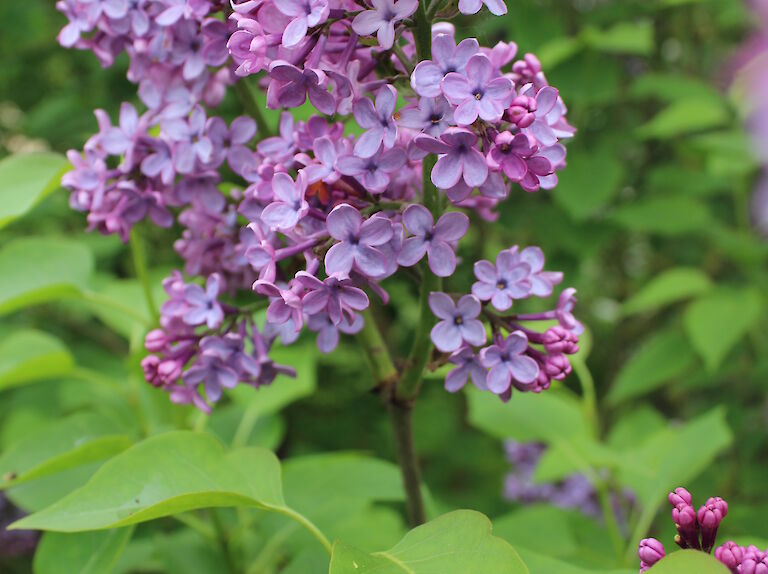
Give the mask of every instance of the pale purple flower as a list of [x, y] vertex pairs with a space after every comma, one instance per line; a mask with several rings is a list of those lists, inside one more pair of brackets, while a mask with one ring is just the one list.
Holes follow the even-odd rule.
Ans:
[[313, 145], [314, 157], [316, 161], [308, 164], [303, 170], [306, 175], [308, 185], [320, 181], [330, 184], [334, 183], [339, 179], [340, 174], [336, 167], [337, 157], [337, 150], [336, 145], [330, 137], [326, 136], [322, 136], [314, 140]]
[[491, 301], [492, 305], [500, 311], [505, 311], [512, 306], [513, 300], [527, 298], [531, 293], [532, 286], [530, 265], [521, 259], [515, 248], [511, 250], [503, 250], [497, 256], [495, 266], [487, 260], [478, 261], [474, 265], [474, 272], [478, 281], [472, 285], [472, 293], [482, 301]]
[[463, 128], [449, 128], [438, 139], [425, 135], [420, 135], [415, 138], [416, 145], [428, 152], [441, 154], [431, 173], [431, 180], [438, 188], [446, 190], [453, 188], [462, 178], [466, 185], [472, 188], [482, 185], [486, 181], [488, 174], [488, 168], [484, 155], [476, 148], [477, 136], [472, 132]]
[[367, 131], [360, 136], [354, 147], [355, 154], [363, 158], [371, 157], [378, 151], [382, 144], [387, 149], [394, 147], [397, 136], [397, 126], [393, 117], [397, 100], [397, 91], [390, 85], [385, 85], [380, 88], [376, 95], [375, 104], [368, 98], [359, 99], [354, 103], [353, 110], [354, 116], [358, 124]]
[[116, 156], [125, 155], [124, 162], [125, 169], [131, 169], [133, 165], [134, 146], [139, 138], [146, 133], [147, 121], [139, 116], [135, 108], [131, 103], [121, 103], [119, 118], [119, 126], [112, 126], [110, 119], [105, 111], [98, 109], [94, 112], [97, 118], [100, 130], [98, 137], [98, 143], [108, 154]]
[[491, 122], [496, 122], [501, 119], [502, 115], [514, 96], [511, 80], [503, 76], [493, 78], [493, 67], [488, 57], [482, 54], [476, 54], [469, 59], [463, 74], [455, 72], [448, 73], [441, 82], [442, 90], [448, 100], [457, 107], [454, 113], [454, 119], [458, 125], [470, 125], [479, 117], [484, 120]]
[[478, 388], [482, 390], [487, 390], [486, 381], [488, 370], [481, 365], [479, 358], [469, 347], [465, 347], [451, 354], [449, 361], [457, 366], [447, 374], [445, 382], [445, 388], [450, 392], [456, 392], [463, 388], [466, 383], [468, 378], [471, 377], [473, 384]]
[[570, 330], [576, 334], [581, 334], [584, 330], [584, 326], [573, 316], [572, 312], [576, 303], [576, 289], [572, 288], [566, 288], [561, 294], [559, 298], [555, 313], [557, 319], [562, 326]]
[[272, 80], [269, 85], [267, 99], [271, 107], [297, 108], [303, 105], [308, 97], [313, 106], [321, 112], [331, 116], [336, 110], [335, 98], [330, 94], [325, 86], [326, 82], [325, 74], [322, 70], [309, 68], [301, 69], [286, 61], [276, 60], [270, 64], [269, 75]]
[[385, 50], [391, 49], [394, 43], [395, 27], [396, 23], [409, 17], [414, 13], [418, 5], [418, 0], [371, 0], [373, 10], [366, 10], [356, 15], [352, 23], [353, 31], [362, 36], [367, 36], [376, 33], [379, 44]]
[[385, 151], [378, 150], [372, 157], [364, 158], [350, 155], [339, 158], [336, 164], [336, 168], [342, 174], [356, 177], [365, 188], [372, 194], [377, 194], [385, 191], [390, 182], [390, 174], [399, 171], [406, 163], [406, 154], [399, 146]]
[[398, 258], [398, 264], [406, 266], [413, 266], [427, 254], [429, 267], [437, 276], [444, 277], [450, 276], [454, 272], [456, 265], [456, 259], [454, 251], [451, 245], [463, 237], [469, 227], [469, 219], [465, 214], [458, 212], [451, 212], [443, 214], [436, 224], [430, 211], [421, 204], [413, 204], [406, 209], [403, 215], [403, 222], [405, 227], [413, 236], [406, 239]]
[[284, 231], [294, 228], [298, 222], [309, 211], [309, 206], [304, 197], [306, 189], [306, 182], [303, 174], [299, 172], [296, 182], [286, 173], [278, 172], [272, 177], [272, 187], [274, 200], [263, 209], [260, 219], [271, 228]]
[[199, 25], [195, 22], [190, 20], [186, 20], [177, 23], [173, 29], [173, 47], [170, 55], [171, 61], [174, 65], [181, 66], [183, 79], [189, 81], [195, 80], [201, 76], [205, 70], [206, 62], [203, 49], [204, 45], [200, 38], [200, 30]]
[[216, 18], [207, 18], [202, 25], [200, 30], [203, 36], [203, 44], [202, 55], [206, 64], [210, 66], [220, 66], [224, 64], [230, 55], [227, 46], [231, 33], [227, 23]]
[[576, 130], [565, 119], [565, 114], [567, 110], [556, 89], [550, 86], [545, 86], [536, 91], [534, 84], [527, 84], [521, 91], [522, 95], [535, 99], [536, 104], [533, 123], [525, 127], [525, 131], [532, 134], [542, 147], [548, 147], [556, 144], [559, 139], [571, 138]]
[[495, 138], [494, 144], [489, 153], [487, 160], [490, 167], [495, 170], [502, 170], [509, 180], [520, 183], [521, 187], [530, 192], [538, 190], [540, 186], [540, 177], [546, 176], [553, 173], [553, 166], [549, 159], [543, 155], [538, 153], [539, 149], [536, 140], [530, 135], [523, 133], [518, 133], [514, 135], [510, 132], [505, 131], [497, 134]]
[[329, 353], [337, 347], [339, 340], [339, 332], [347, 334], [356, 334], [364, 327], [364, 321], [361, 315], [355, 315], [351, 321], [344, 315], [341, 321], [336, 325], [326, 313], [319, 313], [319, 314], [310, 316], [307, 321], [307, 327], [312, 331], [317, 332], [317, 345], [319, 350], [323, 353]]
[[326, 21], [329, 14], [329, 9], [328, 0], [281, 0], [275, 3], [276, 8], [285, 15], [292, 19], [284, 31], [282, 37], [282, 45], [288, 48], [295, 46], [305, 38], [308, 28], [316, 26]]
[[457, 350], [465, 343], [474, 346], [480, 346], [486, 343], [486, 332], [483, 323], [477, 319], [482, 309], [479, 301], [472, 295], [465, 295], [460, 298], [457, 305], [449, 295], [439, 292], [432, 292], [429, 297], [429, 305], [433, 313], [441, 320], [431, 329], [431, 338], [437, 349], [442, 352], [453, 352]]
[[332, 275], [328, 277], [323, 281], [304, 271], [296, 273], [296, 279], [307, 291], [302, 300], [302, 307], [305, 312], [311, 315], [326, 313], [334, 325], [339, 325], [342, 320], [342, 314], [346, 313], [347, 317], [353, 317], [356, 311], [361, 311], [367, 308], [369, 304], [368, 298], [364, 291], [355, 286], [350, 279]]
[[498, 16], [506, 14], [507, 10], [506, 4], [504, 0], [459, 0], [459, 11], [463, 14], [471, 15], [477, 13], [481, 8], [484, 3], [491, 13]]
[[297, 284], [288, 289], [284, 289], [271, 282], [263, 280], [256, 280], [253, 285], [254, 291], [271, 298], [271, 302], [267, 309], [267, 320], [274, 325], [281, 325], [292, 320], [292, 330], [297, 333], [301, 328], [303, 324], [303, 316], [301, 302], [301, 298], [298, 293], [300, 286]]
[[228, 129], [225, 122], [220, 116], [209, 119], [206, 131], [214, 149], [214, 163], [218, 165], [226, 158], [229, 165], [236, 173], [241, 173], [243, 166], [250, 162], [253, 155], [252, 151], [246, 146], [256, 134], [257, 128], [255, 121], [251, 118], [246, 116], [239, 116], [233, 120], [231, 125]]
[[238, 375], [228, 364], [217, 357], [205, 355], [200, 359], [183, 374], [184, 383], [191, 385], [196, 386], [202, 383], [205, 389], [207, 398], [212, 402], [218, 401], [222, 393], [222, 388], [234, 388], [238, 382]]
[[155, 17], [155, 21], [162, 26], [170, 26], [174, 24], [181, 18], [188, 19], [195, 19], [199, 20], [207, 14], [210, 8], [211, 4], [208, 0], [162, 0], [162, 4], [167, 7]]
[[184, 322], [190, 325], [196, 325], [205, 324], [212, 329], [218, 327], [221, 323], [224, 316], [222, 308], [217, 299], [219, 293], [221, 278], [216, 272], [208, 277], [205, 290], [197, 284], [190, 284], [185, 286], [184, 291], [184, 301], [187, 307], [182, 317]]
[[173, 140], [172, 153], [173, 163], [177, 172], [184, 174], [191, 174], [196, 168], [196, 163], [206, 164], [211, 160], [213, 152], [213, 144], [205, 132], [206, 120], [206, 113], [200, 105], [194, 107], [187, 121], [181, 118], [167, 120], [162, 123], [163, 133]]
[[453, 112], [453, 108], [444, 97], [440, 96], [436, 98], [432, 97], [423, 97], [419, 99], [418, 106], [405, 108], [400, 111], [400, 118], [398, 121], [399, 126], [421, 131], [433, 137], [438, 137], [448, 128], [454, 125]]
[[552, 294], [554, 285], [558, 284], [562, 282], [563, 276], [562, 272], [549, 272], [543, 270], [545, 263], [545, 257], [543, 252], [540, 247], [531, 246], [523, 249], [519, 254], [520, 260], [528, 264], [531, 272], [529, 278], [531, 282], [531, 294], [538, 297], [547, 297]]
[[489, 389], [496, 394], [501, 395], [509, 391], [510, 385], [526, 387], [535, 381], [539, 373], [539, 366], [535, 360], [525, 354], [528, 347], [528, 339], [522, 331], [514, 331], [508, 335], [506, 339], [500, 340], [495, 344], [482, 350], [480, 355], [480, 359], [483, 366], [490, 369], [486, 382]]
[[232, 58], [236, 65], [235, 74], [242, 77], [257, 73], [265, 68], [267, 63], [267, 39], [260, 24], [255, 19], [243, 18], [238, 21], [238, 30], [233, 33], [226, 44]]
[[469, 58], [479, 52], [479, 45], [476, 39], [470, 38], [461, 41], [457, 46], [452, 34], [439, 34], [432, 39], [432, 59], [419, 62], [412, 73], [410, 81], [413, 90], [422, 97], [436, 97], [441, 95], [441, 83], [446, 74], [454, 72], [463, 73]]
[[262, 140], [257, 144], [257, 151], [261, 154], [271, 159], [275, 162], [282, 162], [289, 159], [293, 156], [296, 149], [296, 144], [293, 139], [294, 131], [294, 120], [292, 114], [285, 112], [281, 114], [279, 126], [279, 135], [270, 137]]
[[244, 377], [259, 377], [261, 369], [259, 362], [250, 354], [245, 351], [243, 338], [241, 334], [234, 332], [230, 332], [223, 336], [208, 336], [201, 339], [200, 343], [201, 353], [203, 357], [215, 357], [225, 362], [239, 374]]
[[387, 269], [387, 261], [382, 251], [375, 248], [388, 242], [392, 237], [393, 232], [391, 223], [387, 218], [375, 215], [364, 221], [358, 210], [347, 204], [341, 204], [334, 208], [328, 216], [326, 222], [330, 235], [340, 242], [333, 245], [326, 254], [325, 261], [326, 272], [330, 274], [338, 273], [347, 274], [355, 267], [362, 273], [370, 277], [375, 277], [385, 273]]

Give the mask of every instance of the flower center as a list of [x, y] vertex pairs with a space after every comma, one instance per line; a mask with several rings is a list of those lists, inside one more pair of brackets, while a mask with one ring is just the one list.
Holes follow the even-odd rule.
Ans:
[[504, 279], [499, 279], [496, 284], [497, 289], [502, 290], [506, 288], [507, 286], [507, 281]]
[[456, 316], [454, 319], [454, 324], [458, 326], [460, 326], [462, 325], [464, 321], [462, 316]]

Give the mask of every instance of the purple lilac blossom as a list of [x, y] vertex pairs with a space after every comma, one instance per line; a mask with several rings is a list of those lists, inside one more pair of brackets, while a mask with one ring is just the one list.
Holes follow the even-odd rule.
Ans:
[[441, 320], [434, 326], [431, 332], [431, 337], [437, 349], [442, 352], [452, 352], [458, 350], [463, 342], [473, 346], [483, 345], [486, 341], [486, 334], [484, 324], [477, 318], [481, 311], [481, 304], [473, 295], [463, 295], [456, 304], [446, 293], [435, 292], [430, 294], [429, 299], [430, 310]]
[[357, 14], [352, 23], [352, 28], [358, 35], [365, 36], [376, 33], [379, 44], [382, 49], [388, 50], [393, 46], [395, 34], [395, 26], [397, 22], [409, 17], [416, 11], [418, 0], [370, 0], [374, 10], [366, 10]]
[[539, 365], [534, 359], [524, 354], [528, 348], [528, 339], [522, 331], [514, 331], [505, 338], [499, 338], [494, 345], [486, 348], [481, 352], [481, 364], [485, 367], [490, 369], [486, 383], [489, 389], [493, 392], [500, 395], [508, 391], [511, 385], [524, 388], [535, 381], [539, 372]]
[[465, 234], [469, 226], [469, 219], [465, 214], [456, 212], [445, 213], [435, 225], [432, 214], [423, 205], [410, 205], [403, 215], [403, 221], [405, 228], [413, 235], [406, 239], [398, 258], [398, 264], [406, 266], [413, 266], [427, 254], [429, 267], [435, 275], [442, 277], [450, 276], [454, 272], [456, 265], [456, 258], [452, 244], [459, 241]]
[[441, 82], [446, 75], [453, 72], [463, 73], [469, 59], [479, 52], [479, 45], [476, 39], [470, 38], [462, 40], [457, 46], [452, 34], [439, 34], [433, 38], [432, 47], [432, 59], [421, 62], [415, 67], [410, 80], [413, 90], [422, 97], [436, 97], [442, 95]]
[[367, 130], [357, 141], [354, 148], [355, 154], [363, 159], [373, 156], [382, 145], [387, 149], [392, 148], [397, 138], [397, 126], [393, 117], [397, 99], [397, 92], [392, 86], [386, 85], [378, 90], [374, 105], [369, 98], [363, 98], [355, 102], [353, 109], [355, 119], [360, 126]]
[[454, 112], [454, 119], [458, 125], [470, 125], [479, 117], [485, 121], [494, 122], [499, 121], [513, 98], [513, 84], [507, 77], [493, 77], [493, 67], [488, 57], [483, 54], [476, 54], [469, 59], [463, 73], [453, 72], [447, 74], [441, 83], [442, 90], [448, 101], [457, 106]]
[[469, 15], [477, 13], [481, 8], [484, 3], [491, 13], [498, 16], [506, 14], [507, 12], [506, 4], [504, 0], [459, 0], [459, 9], [462, 14], [467, 14]]

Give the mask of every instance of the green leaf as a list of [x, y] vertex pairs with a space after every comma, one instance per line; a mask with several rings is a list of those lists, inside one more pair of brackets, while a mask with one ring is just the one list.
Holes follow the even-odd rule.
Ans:
[[590, 27], [585, 28], [581, 35], [582, 39], [587, 46], [595, 50], [613, 54], [651, 55], [654, 48], [654, 33], [652, 21], [643, 20], [634, 22], [621, 22], [606, 30], [600, 30]]
[[74, 359], [63, 343], [51, 335], [37, 330], [25, 329], [14, 332], [0, 341], [0, 390], [21, 386], [33, 382], [55, 378], [69, 374], [75, 366]]
[[33, 480], [106, 459], [128, 448], [132, 442], [131, 438], [111, 419], [95, 413], [79, 413], [53, 423], [22, 439], [6, 451], [0, 459], [0, 488], [5, 489]]
[[0, 229], [22, 216], [48, 195], [59, 188], [59, 183], [62, 171], [70, 166], [63, 156], [53, 153], [35, 153], [12, 155], [0, 160]]
[[630, 96], [640, 99], [647, 98], [655, 98], [667, 102], [672, 102], [698, 100], [703, 100], [724, 105], [726, 100], [722, 94], [711, 85], [697, 78], [683, 76], [678, 73], [656, 73], [652, 72], [639, 75], [630, 89]]
[[712, 283], [708, 276], [698, 269], [694, 268], [679, 267], [667, 270], [656, 276], [639, 291], [624, 303], [622, 307], [624, 314], [628, 315], [660, 309], [669, 304], [683, 300], [710, 290]]
[[607, 399], [610, 404], [615, 405], [625, 400], [646, 394], [658, 388], [680, 376], [697, 363], [696, 358], [684, 334], [675, 329], [670, 329], [656, 333], [641, 346], [621, 368], [609, 393]]
[[210, 435], [184, 431], [175, 431], [152, 437], [132, 447], [104, 464], [84, 486], [47, 508], [15, 523], [12, 528], [74, 532], [124, 526], [205, 507], [244, 506], [287, 512], [282, 493], [279, 462], [273, 453], [255, 446], [226, 452], [222, 444]]
[[[545, 504], [537, 504], [529, 506], [525, 506], [517, 510], [494, 519], [493, 524], [494, 533], [508, 541], [516, 547], [522, 547], [555, 556], [567, 556], [575, 552], [578, 548], [578, 544], [569, 524], [569, 517], [573, 512]], [[542, 537], [540, 532], [547, 532], [546, 536]]]
[[340, 542], [334, 544], [329, 574], [425, 574], [455, 572], [469, 573], [492, 572], [496, 574], [527, 574], [528, 570], [512, 546], [505, 541], [491, 534], [491, 524], [487, 517], [474, 511], [460, 510], [442, 516], [409, 532], [399, 543], [389, 550], [369, 554]]
[[110, 574], [133, 534], [133, 526], [124, 528], [93, 532], [71, 533], [48, 532], [43, 535], [34, 557], [34, 574]]
[[704, 296], [691, 303], [686, 310], [684, 317], [684, 324], [692, 345], [702, 358], [708, 370], [713, 371], [719, 367], [728, 353], [748, 331], [751, 327], [761, 320], [764, 307], [761, 295], [756, 289], [741, 289], [739, 290], [724, 290]]
[[668, 197], [653, 197], [636, 201], [618, 207], [613, 213], [611, 217], [615, 222], [632, 231], [670, 235], [676, 235], [705, 230], [709, 229], [713, 221], [710, 213], [705, 204], [693, 198], [682, 196], [670, 196]]
[[729, 112], [721, 103], [706, 99], [692, 99], [694, 100], [675, 101], [662, 110], [646, 123], [636, 129], [637, 135], [642, 139], [669, 139], [684, 135], [727, 125], [731, 120]]
[[593, 215], [610, 202], [619, 191], [624, 174], [623, 166], [613, 153], [609, 152], [607, 146], [603, 146], [584, 152], [574, 151], [568, 158], [568, 170], [564, 171], [560, 177], [557, 189], [553, 193], [554, 200], [562, 207], [576, 220], [583, 220]]
[[93, 268], [93, 263], [90, 251], [82, 245], [74, 241], [62, 238], [23, 238], [9, 242], [0, 251], [0, 315], [28, 306], [59, 299], [76, 297], [80, 295]]
[[523, 559], [531, 574], [636, 574], [638, 569], [628, 570], [600, 570], [593, 568], [587, 568], [570, 564], [562, 560], [552, 557], [549, 552], [538, 552], [521, 546], [518, 550], [521, 557]]
[[729, 569], [711, 555], [695, 550], [683, 550], [674, 552], [664, 558], [648, 571], [653, 574], [729, 574]]

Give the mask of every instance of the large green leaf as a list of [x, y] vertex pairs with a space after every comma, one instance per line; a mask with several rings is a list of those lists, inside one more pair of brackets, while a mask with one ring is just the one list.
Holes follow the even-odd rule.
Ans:
[[9, 242], [0, 251], [0, 315], [28, 306], [59, 299], [79, 296], [86, 284], [93, 268], [91, 252], [84, 246], [74, 241], [62, 238], [24, 238]]
[[24, 385], [28, 383], [55, 378], [69, 374], [74, 367], [74, 359], [63, 343], [51, 335], [37, 330], [26, 329], [17, 331], [0, 340], [0, 390]]
[[704, 203], [693, 198], [685, 196], [670, 196], [666, 197], [651, 197], [620, 206], [613, 213], [611, 217], [615, 222], [629, 230], [638, 232], [655, 233], [666, 235], [676, 235], [707, 230], [711, 225], [713, 220], [707, 207]]
[[133, 526], [123, 528], [92, 532], [70, 533], [47, 532], [43, 535], [34, 557], [34, 574], [110, 574], [133, 534]]
[[226, 452], [222, 444], [210, 435], [185, 431], [174, 431], [147, 439], [105, 463], [84, 486], [47, 508], [15, 523], [13, 527], [68, 532], [102, 529], [128, 525], [204, 507], [245, 506], [288, 512], [283, 500], [279, 462], [273, 453], [263, 449], [251, 447]]
[[[493, 519], [493, 529], [495, 534], [505, 539], [516, 547], [521, 547], [555, 556], [567, 556], [577, 550], [577, 541], [569, 525], [569, 517], [573, 512], [545, 504], [537, 504], [523, 507], [515, 511]], [[541, 532], [548, 532], [546, 537], [541, 537]]]
[[730, 122], [730, 115], [727, 109], [719, 102], [707, 99], [682, 100], [674, 102], [662, 110], [646, 123], [635, 130], [639, 137], [646, 138], [667, 139], [682, 135], [722, 126]]
[[79, 413], [62, 420], [56, 421], [28, 436], [23, 437], [0, 457], [0, 488], [4, 489], [17, 486], [26, 482], [106, 459], [128, 448], [133, 441], [118, 424], [108, 417], [94, 413]]
[[691, 303], [686, 310], [684, 318], [685, 328], [694, 348], [700, 355], [708, 369], [713, 370], [718, 368], [728, 353], [753, 325], [760, 321], [764, 307], [761, 294], [756, 289], [743, 289], [739, 290], [724, 290], [704, 296]]
[[636, 313], [657, 310], [671, 303], [683, 300], [702, 293], [711, 288], [712, 283], [708, 276], [698, 269], [694, 268], [679, 267], [665, 271], [655, 277], [650, 281], [638, 292], [625, 302], [622, 307], [624, 314], [630, 315]]
[[729, 574], [729, 569], [711, 555], [695, 550], [683, 550], [674, 552], [664, 558], [648, 571], [653, 574]]
[[610, 570], [606, 570], [577, 566], [551, 556], [549, 552], [535, 551], [521, 546], [518, 549], [519, 553], [529, 570], [530, 574], [636, 574], [638, 569]]
[[554, 200], [560, 205], [576, 220], [581, 220], [593, 215], [610, 202], [620, 189], [622, 180], [624, 176], [624, 169], [620, 161], [609, 150], [604, 144], [596, 149], [591, 149], [587, 152], [575, 152], [570, 154], [568, 160], [568, 170], [563, 172], [557, 188], [553, 193]]
[[63, 156], [53, 153], [34, 153], [13, 155], [0, 160], [0, 229], [22, 216], [48, 195], [59, 187], [59, 181], [63, 171], [69, 165]]
[[662, 330], [655, 334], [640, 347], [621, 368], [609, 393], [607, 399], [611, 404], [617, 404], [621, 402], [650, 392], [681, 375], [687, 370], [696, 364], [696, 357], [684, 334], [676, 329]]
[[503, 540], [491, 534], [491, 522], [483, 515], [474, 511], [460, 510], [442, 516], [409, 532], [401, 541], [389, 550], [369, 554], [340, 542], [334, 544], [329, 574], [432, 574], [454, 572], [465, 574], [525, 574], [529, 571], [512, 546]]
[[596, 50], [609, 53], [624, 54], [648, 55], [654, 50], [654, 36], [653, 23], [647, 20], [631, 22], [621, 22], [605, 30], [588, 27], [582, 31], [581, 36], [584, 43], [589, 47]]

